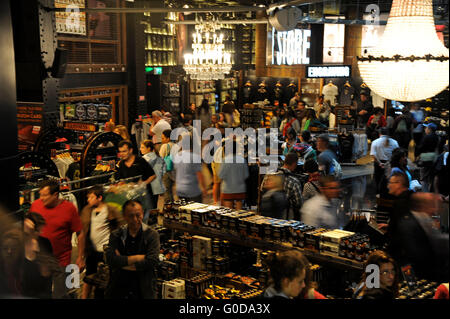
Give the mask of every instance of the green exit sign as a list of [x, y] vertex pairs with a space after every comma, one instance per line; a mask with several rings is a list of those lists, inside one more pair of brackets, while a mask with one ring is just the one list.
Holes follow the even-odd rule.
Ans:
[[162, 67], [145, 67], [145, 72], [149, 73], [150, 72], [151, 72], [156, 75], [160, 75], [164, 72], [162, 72]]

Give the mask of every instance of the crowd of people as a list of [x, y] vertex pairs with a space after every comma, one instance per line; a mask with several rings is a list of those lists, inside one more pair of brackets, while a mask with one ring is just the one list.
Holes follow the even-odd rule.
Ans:
[[[103, 186], [95, 186], [87, 192], [88, 205], [79, 214], [74, 205], [59, 197], [59, 184], [53, 181], [45, 181], [40, 187], [39, 198], [32, 205], [20, 229], [3, 234], [1, 240], [2, 253], [0, 257], [0, 293], [7, 296], [46, 297], [62, 298], [68, 295], [65, 269], [71, 262], [73, 233], [78, 234], [76, 264], [81, 271], [86, 269], [86, 276], [96, 273], [99, 263], [105, 261], [110, 268], [110, 279], [107, 289], [96, 293], [105, 298], [125, 298], [129, 299], [156, 298], [156, 269], [159, 251], [159, 235], [147, 225], [148, 215], [140, 202], [131, 200], [122, 205], [122, 212], [104, 202]], [[448, 202], [448, 142], [443, 148], [434, 123], [424, 124], [417, 105], [413, 105], [396, 118], [385, 118], [382, 110], [373, 107], [366, 95], [362, 94], [354, 116], [356, 125], [366, 128], [371, 144], [370, 154], [374, 160], [374, 177], [378, 196], [393, 200], [394, 204], [388, 225], [378, 225], [386, 236], [385, 251], [374, 252], [369, 261], [380, 266], [382, 291], [373, 292], [362, 283], [355, 293], [355, 298], [397, 297], [399, 273], [397, 265], [411, 264], [420, 278], [448, 281], [448, 236], [434, 218], [440, 205]], [[162, 209], [160, 204], [177, 198], [198, 202], [207, 202], [209, 187], [212, 193], [212, 203], [240, 210], [246, 202], [249, 165], [237, 151], [242, 142], [225, 135], [225, 128], [240, 127], [240, 114], [231, 99], [227, 98], [220, 114], [212, 114], [207, 99], [198, 108], [193, 103], [183, 114], [170, 114], [163, 109], [152, 112], [152, 125], [145, 140], [136, 146], [125, 126], [118, 126], [110, 129], [124, 138], [118, 145], [120, 159], [116, 174], [119, 179], [138, 176], [147, 189], [151, 209]], [[280, 149], [284, 157], [277, 171], [265, 176], [260, 186], [261, 196], [259, 211], [261, 215], [275, 218], [300, 220], [311, 226], [342, 229], [339, 210], [342, 170], [327, 134], [322, 134], [313, 139], [309, 127], [329, 127], [334, 110], [321, 95], [313, 107], [308, 107], [297, 94], [287, 107], [278, 107], [271, 122], [284, 142]], [[292, 251], [275, 255], [270, 264], [273, 283], [266, 292], [266, 297], [298, 298], [325, 298], [314, 289], [310, 274], [310, 264], [301, 253]], [[193, 120], [200, 120], [202, 131], [211, 127], [219, 129], [223, 137], [211, 164], [202, 163], [202, 154], [196, 154], [193, 142], [172, 154], [178, 140], [171, 140], [172, 130], [181, 127], [185, 128], [191, 141], [194, 135]], [[421, 169], [418, 182], [408, 164], [408, 149], [411, 139], [416, 140], [415, 157]], [[90, 298], [92, 286], [84, 283], [82, 298]], [[209, 169], [212, 183], [208, 185], [203, 172]], [[225, 146], [231, 138], [233, 152], [225, 152]], [[302, 175], [298, 174], [299, 158], [303, 160]], [[24, 275], [24, 264], [35, 270]]]

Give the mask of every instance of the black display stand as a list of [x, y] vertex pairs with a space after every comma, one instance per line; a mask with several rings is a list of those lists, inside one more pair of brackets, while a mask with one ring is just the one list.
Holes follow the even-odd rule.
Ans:
[[35, 151], [33, 152], [23, 152], [19, 154], [18, 159], [18, 168], [30, 165], [30, 166], [39, 167], [39, 171], [19, 171], [19, 185], [25, 185], [26, 181], [33, 180], [37, 178], [44, 178], [48, 175], [53, 176], [59, 179], [59, 173], [55, 163], [53, 162], [51, 158], [44, 153]]
[[60, 143], [55, 141], [60, 138], [65, 138], [67, 140], [66, 144], [76, 144], [78, 140], [78, 136], [76, 132], [69, 130], [61, 128], [53, 128], [47, 130], [40, 134], [35, 144], [34, 151], [42, 153], [50, 156], [51, 150], [58, 148]]
[[83, 149], [81, 157], [81, 176], [82, 178], [90, 176], [95, 169], [98, 162], [98, 156], [101, 156], [101, 160], [104, 161], [114, 160], [117, 161], [118, 145], [123, 138], [119, 135], [115, 133], [109, 132], [99, 132], [92, 136], [86, 143]]

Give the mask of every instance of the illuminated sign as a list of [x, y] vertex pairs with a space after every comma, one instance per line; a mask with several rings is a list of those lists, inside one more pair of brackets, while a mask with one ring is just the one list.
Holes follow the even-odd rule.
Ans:
[[351, 77], [351, 66], [349, 65], [329, 66], [323, 65], [325, 66], [307, 66], [306, 71], [306, 77], [309, 78], [346, 78]]
[[161, 75], [162, 73], [162, 67], [145, 67], [145, 72], [151, 72], [156, 75]]
[[311, 30], [305, 29], [297, 29], [290, 31], [279, 32], [272, 28], [272, 35], [271, 39], [272, 45], [272, 64], [279, 65], [285, 65], [308, 64], [310, 63], [309, 52], [310, 44]]
[[95, 132], [96, 130], [96, 125], [92, 124], [75, 122], [64, 122], [64, 129], [74, 130], [76, 131], [80, 131]]

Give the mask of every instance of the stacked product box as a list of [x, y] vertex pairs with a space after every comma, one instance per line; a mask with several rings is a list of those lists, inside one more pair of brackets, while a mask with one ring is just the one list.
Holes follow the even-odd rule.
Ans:
[[193, 236], [193, 255], [192, 253], [193, 261], [193, 267], [197, 269], [204, 270], [206, 270], [206, 262], [207, 258], [212, 256], [212, 245], [211, 238], [204, 237], [200, 236]]
[[305, 235], [305, 247], [303, 248], [315, 251], [319, 251], [320, 249], [321, 234], [327, 232], [328, 230], [323, 228], [319, 228], [306, 232]]
[[329, 231], [321, 234], [320, 251], [322, 254], [334, 256], [339, 256], [340, 243], [345, 239], [350, 237], [354, 235], [354, 232], [345, 231], [336, 229], [336, 230]]
[[[182, 222], [191, 224], [192, 222], [192, 211], [194, 210], [198, 210], [206, 208], [209, 205], [198, 203], [192, 202], [194, 203], [188, 203], [187, 205], [178, 207], [179, 221]], [[195, 221], [198, 222], [198, 220]], [[203, 224], [198, 224], [201, 225]]]
[[175, 280], [167, 281], [163, 282], [162, 289], [162, 298], [165, 299], [184, 299], [186, 298], [185, 287], [185, 281], [182, 279], [173, 279]]
[[213, 284], [214, 279], [212, 275], [210, 274], [201, 274], [186, 280], [185, 282], [186, 290], [186, 298], [200, 298], [208, 287]]
[[370, 245], [370, 241], [368, 236], [363, 234], [355, 234], [345, 238], [340, 242], [339, 247], [339, 256], [345, 258], [355, 260], [359, 262], [363, 262], [367, 259], [370, 254], [375, 248]]
[[194, 267], [193, 266], [193, 260], [192, 256], [193, 250], [193, 238], [194, 237], [185, 235], [180, 237], [180, 261], [182, 268]]

